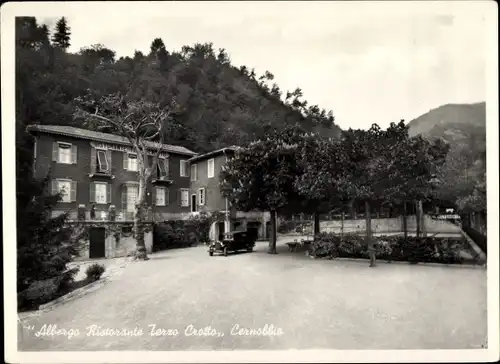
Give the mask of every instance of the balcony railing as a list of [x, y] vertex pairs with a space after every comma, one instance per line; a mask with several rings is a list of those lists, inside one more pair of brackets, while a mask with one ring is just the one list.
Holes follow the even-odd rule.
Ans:
[[172, 175], [169, 173], [167, 173], [167, 174], [159, 176], [157, 175], [153, 175], [152, 179], [152, 183], [160, 183], [171, 184], [173, 181]]
[[[101, 209], [97, 209], [93, 211], [88, 207], [81, 207], [76, 210], [68, 211], [69, 217], [70, 220], [89, 221], [133, 221], [135, 217], [135, 211], [119, 210]], [[151, 209], [146, 209], [144, 215], [144, 221], [153, 221], [153, 214]]]

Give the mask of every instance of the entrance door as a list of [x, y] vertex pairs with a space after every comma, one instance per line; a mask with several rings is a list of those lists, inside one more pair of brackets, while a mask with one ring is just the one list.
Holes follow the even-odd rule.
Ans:
[[218, 231], [218, 239], [219, 241], [223, 240], [225, 230], [224, 232], [225, 225], [224, 222], [219, 222], [217, 223]]
[[195, 212], [197, 211], [197, 207], [196, 194], [193, 194], [191, 197], [191, 212]]
[[105, 228], [90, 228], [89, 237], [90, 235], [89, 254], [89, 258], [93, 259], [94, 258], [105, 258]]

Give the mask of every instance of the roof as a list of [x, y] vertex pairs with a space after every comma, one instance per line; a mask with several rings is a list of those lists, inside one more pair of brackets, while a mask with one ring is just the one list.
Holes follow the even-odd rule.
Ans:
[[234, 152], [239, 149], [241, 148], [237, 146], [230, 146], [228, 147], [227, 147], [216, 150], [203, 154], [197, 155], [189, 159], [188, 162], [193, 162], [209, 158], [217, 155], [224, 154], [227, 152]]
[[[131, 145], [127, 138], [117, 135], [89, 130], [70, 126], [52, 125], [29, 125], [26, 130], [31, 133], [36, 132], [61, 135], [82, 139], [126, 145]], [[184, 147], [165, 144], [163, 144], [162, 150], [173, 153], [192, 156], [197, 154], [196, 153]], [[160, 143], [146, 141], [146, 146], [149, 148], [156, 148], [160, 146]]]

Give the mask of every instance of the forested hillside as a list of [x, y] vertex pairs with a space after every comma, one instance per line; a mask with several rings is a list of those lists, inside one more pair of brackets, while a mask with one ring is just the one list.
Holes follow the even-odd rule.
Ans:
[[441, 195], [443, 199], [454, 203], [463, 208], [477, 189], [485, 189], [486, 171], [486, 104], [482, 102], [473, 104], [449, 104], [441, 106], [426, 113], [408, 123], [410, 136], [420, 134], [430, 139], [442, 138], [450, 144], [450, 149], [443, 167], [440, 171], [441, 187]]
[[212, 44], [185, 45], [179, 52], [170, 52], [160, 37], [152, 40], [149, 54], [143, 54], [136, 51], [133, 57], [123, 57], [116, 59], [114, 51], [102, 45], [90, 45], [73, 54], [66, 51], [71, 43], [71, 28], [64, 18], [59, 21], [51, 37], [46, 26], [37, 24], [36, 18], [17, 18], [16, 29], [16, 64], [17, 118], [20, 129], [27, 123], [56, 124], [82, 126], [82, 120], [73, 120], [74, 99], [89, 90], [95, 97], [119, 91], [128, 98], [137, 99], [143, 98], [166, 105], [175, 97], [178, 107], [165, 136], [166, 142], [185, 146], [199, 153], [229, 145], [245, 143], [262, 136], [268, 126], [279, 126], [299, 122], [307, 130], [314, 130], [328, 136], [337, 136], [341, 131], [334, 123], [333, 114], [302, 99], [302, 91], [298, 88], [292, 92], [283, 92], [273, 80], [273, 74], [266, 71], [264, 75], [257, 75], [249, 66], [237, 68], [231, 65], [229, 54], [223, 49], [215, 50]]

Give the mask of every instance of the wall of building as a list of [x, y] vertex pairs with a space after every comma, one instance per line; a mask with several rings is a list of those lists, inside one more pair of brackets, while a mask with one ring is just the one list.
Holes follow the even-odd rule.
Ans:
[[[117, 213], [122, 210], [122, 190], [124, 182], [137, 182], [139, 173], [123, 169], [123, 152], [113, 150], [111, 154], [111, 174], [114, 178], [98, 176], [90, 177], [91, 169], [91, 148], [90, 141], [86, 140], [57, 135], [41, 134], [37, 136], [35, 168], [35, 177], [44, 178], [50, 170], [52, 179], [61, 178], [70, 179], [77, 182], [76, 202], [60, 203], [55, 207], [55, 211], [74, 212], [79, 205], [85, 205], [86, 209], [90, 209], [90, 182], [104, 182], [111, 185], [111, 203], [96, 204], [96, 213], [109, 210], [110, 205], [115, 205]], [[158, 185], [169, 189], [169, 204], [165, 206], [154, 206], [153, 201], [153, 191], [154, 185], [150, 182], [147, 187], [146, 203], [152, 207], [154, 212], [158, 214], [180, 214], [189, 212], [189, 207], [182, 207], [180, 203], [179, 188], [189, 188], [190, 184], [189, 177], [180, 176], [180, 168], [181, 160], [188, 160], [189, 156], [169, 154], [169, 173], [173, 183], [169, 185], [164, 184]], [[52, 148], [53, 142], [64, 142], [77, 146], [77, 164], [60, 164], [52, 161]]]
[[208, 161], [210, 158], [200, 160], [192, 163], [197, 165], [197, 180], [190, 183], [190, 196], [196, 193], [197, 195], [200, 188], [205, 188], [206, 200], [204, 205], [198, 206], [198, 210], [202, 212], [221, 211], [226, 211], [226, 200], [221, 194], [219, 182], [219, 175], [222, 167], [226, 162], [225, 155], [217, 155], [213, 157], [214, 161], [214, 177], [208, 179]]

